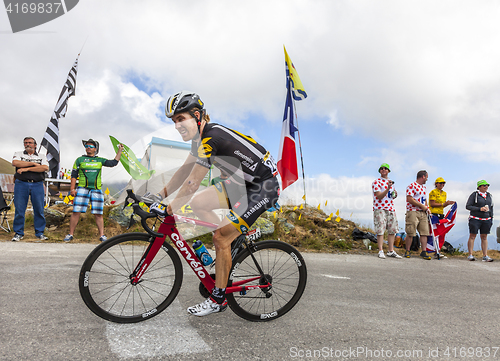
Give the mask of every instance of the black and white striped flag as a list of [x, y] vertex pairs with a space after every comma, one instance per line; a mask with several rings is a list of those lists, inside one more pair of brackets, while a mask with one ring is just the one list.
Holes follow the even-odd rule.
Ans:
[[68, 75], [67, 79], [60, 94], [57, 104], [50, 120], [41, 144], [47, 151], [47, 159], [49, 163], [49, 169], [48, 173], [50, 178], [57, 178], [58, 173], [60, 166], [59, 129], [59, 120], [66, 115], [68, 98], [75, 95], [76, 84], [76, 80], [78, 65], [79, 54], [76, 60]]

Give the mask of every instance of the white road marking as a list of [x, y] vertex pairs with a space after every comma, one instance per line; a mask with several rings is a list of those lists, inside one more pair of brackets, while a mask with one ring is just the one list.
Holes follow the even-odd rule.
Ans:
[[350, 279], [350, 277], [339, 276], [331, 275], [323, 274], [321, 275], [328, 278], [339, 279]]
[[187, 311], [182, 308], [179, 301], [175, 300], [167, 309], [157, 316], [149, 320], [143, 322], [132, 324], [122, 324], [107, 322], [106, 335], [112, 352], [122, 358], [143, 358], [156, 357], [179, 354], [197, 353], [211, 351], [211, 349], [200, 336], [196, 330], [189, 324]]

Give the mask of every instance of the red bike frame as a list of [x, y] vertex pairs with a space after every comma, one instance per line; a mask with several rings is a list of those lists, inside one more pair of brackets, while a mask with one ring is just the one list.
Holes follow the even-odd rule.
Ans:
[[[215, 282], [204, 266], [199, 260], [194, 251], [183, 238], [176, 227], [176, 222], [182, 222], [214, 229], [218, 228], [215, 224], [181, 216], [166, 216], [160, 225], [158, 232], [164, 235], [161, 237], [156, 237], [153, 243], [148, 247], [134, 271], [131, 280], [134, 285], [140, 282], [142, 276], [149, 266], [162, 246], [167, 235], [200, 280], [207, 290], [211, 291], [215, 286]], [[267, 288], [272, 286], [267, 282], [263, 285], [257, 285], [245, 286], [245, 284], [260, 279], [261, 275], [232, 283], [232, 286], [226, 288], [226, 293], [243, 292], [258, 288]]]

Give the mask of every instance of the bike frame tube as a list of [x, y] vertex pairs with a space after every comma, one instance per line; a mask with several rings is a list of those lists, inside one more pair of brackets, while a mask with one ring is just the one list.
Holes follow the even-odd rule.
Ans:
[[[134, 271], [135, 276], [131, 278], [132, 284], [137, 284], [142, 276], [149, 266], [162, 246], [167, 236], [169, 237], [180, 253], [205, 287], [206, 289], [211, 291], [215, 286], [215, 282], [210, 275], [204, 266], [199, 260], [194, 251], [183, 238], [176, 228], [176, 221], [202, 226], [214, 229], [218, 228], [215, 224], [181, 216], [174, 215], [165, 217], [159, 228], [158, 232], [165, 235], [162, 237], [156, 237], [152, 244], [148, 248], [145, 252], [139, 263]], [[226, 287], [226, 293], [242, 292], [248, 290], [260, 288], [266, 288], [272, 286], [268, 283], [265, 285], [242, 286], [246, 283], [260, 279], [260, 275], [258, 276], [236, 282], [230, 287]]]

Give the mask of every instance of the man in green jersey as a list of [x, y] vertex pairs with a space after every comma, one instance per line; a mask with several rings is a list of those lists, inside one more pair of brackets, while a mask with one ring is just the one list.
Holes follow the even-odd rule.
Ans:
[[99, 150], [99, 143], [92, 139], [82, 141], [87, 154], [77, 158], [74, 164], [71, 175], [71, 189], [70, 194], [74, 197], [73, 206], [73, 213], [70, 219], [70, 228], [69, 233], [63, 240], [67, 242], [73, 240], [73, 235], [79, 220], [80, 213], [85, 213], [90, 200], [91, 208], [91, 213], [94, 214], [100, 237], [101, 242], [108, 240], [104, 234], [103, 210], [104, 200], [104, 196], [101, 189], [101, 170], [103, 166], [110, 167], [115, 167], [120, 159], [123, 148], [122, 144], [118, 144], [118, 150], [114, 159], [110, 160], [96, 156]]

